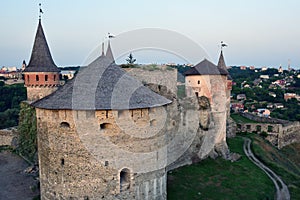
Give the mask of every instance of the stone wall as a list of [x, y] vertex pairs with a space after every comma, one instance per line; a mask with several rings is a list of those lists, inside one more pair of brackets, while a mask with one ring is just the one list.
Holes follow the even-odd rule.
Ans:
[[162, 86], [164, 86], [174, 94], [177, 94], [177, 69], [159, 69], [151, 70], [136, 68], [124, 68], [130, 76], [135, 77], [136, 79], [141, 81], [142, 83], [155, 84]]
[[283, 147], [292, 143], [300, 142], [300, 123], [298, 122], [294, 122], [286, 124], [262, 123], [238, 123], [237, 126], [237, 131], [240, 132], [254, 132], [259, 134], [265, 132], [267, 135], [266, 139], [275, 146], [279, 148], [283, 148]]
[[51, 94], [59, 88], [56, 86], [47, 87], [39, 86], [27, 86], [27, 100], [30, 101], [35, 101], [40, 99]]
[[[61, 199], [78, 198], [82, 199], [86, 198], [93, 199], [135, 199], [139, 197], [142, 199], [166, 199], [166, 171], [163, 165], [167, 159], [166, 152], [159, 150], [164, 146], [165, 136], [160, 127], [162, 119], [164, 108], [158, 108], [156, 109], [147, 109], [119, 111], [89, 111], [49, 110], [37, 109], [39, 162], [40, 170], [41, 192], [42, 199]], [[127, 184], [122, 183], [122, 175], [124, 169], [128, 170], [128, 177]], [[136, 155], [144, 153], [142, 157]]]
[[281, 148], [292, 143], [295, 143], [300, 142], [300, 122], [292, 122], [294, 123], [289, 123], [289, 124], [282, 127], [282, 131], [279, 133], [278, 138], [278, 148]]
[[12, 146], [13, 144], [14, 139], [17, 138], [17, 130], [13, 128], [11, 129], [4, 129], [0, 130], [0, 146]]
[[290, 122], [285, 120], [273, 118], [262, 117], [249, 113], [245, 112], [243, 113], [239, 113], [243, 116], [251, 120], [263, 123], [267, 123], [280, 124], [286, 124]]
[[[147, 109], [111, 111], [107, 110], [93, 111], [49, 110], [36, 108], [40, 173], [41, 191], [42, 199], [79, 198], [99, 199], [103, 197], [105, 199], [166, 199], [166, 171], [185, 165], [197, 162], [209, 156], [221, 155], [226, 157], [228, 150], [225, 135], [225, 127], [219, 126], [226, 122], [209, 121], [211, 115], [215, 121], [220, 113], [210, 113], [210, 107], [199, 106], [200, 102], [196, 97], [183, 99], [179, 102], [175, 101], [167, 106]], [[122, 181], [122, 174], [127, 174], [126, 182]], [[198, 128], [200, 120], [203, 128]], [[227, 115], [225, 111], [221, 113], [223, 120], [223, 114]], [[209, 128], [205, 127], [206, 122]]]

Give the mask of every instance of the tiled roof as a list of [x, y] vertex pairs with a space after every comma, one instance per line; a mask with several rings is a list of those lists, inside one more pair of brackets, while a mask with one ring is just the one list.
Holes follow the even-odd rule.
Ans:
[[130, 76], [116, 64], [112, 63], [110, 59], [103, 55], [101, 55], [87, 67], [78, 73], [74, 79], [68, 82], [62, 87], [50, 95], [33, 103], [32, 105], [39, 108], [50, 109], [61, 109], [84, 110], [120, 110], [127, 109], [148, 108], [162, 106], [171, 103], [171, 101], [162, 96], [161, 96], [144, 86], [141, 83]]
[[185, 72], [185, 74], [186, 76], [191, 75], [227, 75], [228, 73], [222, 69], [218, 67], [214, 64], [206, 59], [205, 59], [193, 67], [189, 70]]
[[59, 70], [55, 64], [52, 58], [46, 39], [41, 23], [41, 20], [39, 20], [38, 26], [32, 51], [30, 60], [28, 65], [25, 69], [24, 72], [59, 72]]

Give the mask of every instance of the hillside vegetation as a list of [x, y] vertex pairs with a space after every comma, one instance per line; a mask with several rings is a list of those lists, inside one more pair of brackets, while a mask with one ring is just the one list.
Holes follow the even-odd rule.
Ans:
[[26, 89], [23, 84], [6, 85], [5, 86], [3, 81], [0, 81], [0, 129], [16, 126], [18, 125], [18, 121], [20, 108], [20, 102], [26, 99]]
[[[236, 152], [242, 155], [241, 160], [233, 163], [219, 158], [215, 160], [207, 159], [197, 164], [182, 167], [173, 171], [169, 172], [168, 179], [168, 200], [187, 199], [228, 199], [232, 200], [237, 199], [274, 199], [275, 189], [273, 184], [266, 174], [262, 171], [247, 158], [243, 151], [243, 139], [239, 137], [228, 139], [228, 144], [232, 152]], [[291, 199], [300, 199], [300, 151], [300, 144], [289, 145], [281, 150], [276, 149], [262, 138], [254, 134], [247, 134], [246, 137], [252, 138], [253, 144], [252, 149], [259, 159], [263, 162], [282, 178], [288, 186], [291, 194]]]
[[276, 173], [276, 174], [280, 176], [289, 188], [291, 199], [300, 199], [300, 143], [292, 144], [285, 147], [281, 150], [279, 150], [271, 145], [271, 144], [255, 134], [248, 135], [253, 141], [253, 151], [257, 157]]
[[215, 200], [224, 199], [236, 200], [245, 199], [273, 199], [275, 190], [272, 181], [255, 165], [247, 158], [243, 151], [243, 139], [238, 137], [237, 138], [229, 139], [228, 141], [231, 151], [239, 153], [243, 157], [238, 161], [233, 163], [220, 158], [215, 160], [209, 159], [204, 160], [197, 164], [181, 167], [168, 173], [168, 200], [187, 199], [217, 199]]

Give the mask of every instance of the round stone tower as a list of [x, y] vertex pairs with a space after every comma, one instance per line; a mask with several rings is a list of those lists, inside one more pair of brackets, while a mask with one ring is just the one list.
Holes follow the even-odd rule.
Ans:
[[41, 18], [39, 21], [34, 43], [32, 50], [30, 61], [28, 65], [23, 71], [24, 78], [25, 82], [25, 85], [27, 89], [27, 100], [31, 101], [35, 101], [49, 95], [54, 92], [58, 88], [59, 84], [59, 73], [60, 71], [55, 64], [52, 58], [44, 33], [41, 23]]
[[202, 125], [200, 119], [200, 126], [204, 127], [204, 129], [208, 129], [217, 133], [214, 137], [211, 137], [211, 141], [210, 145], [215, 145], [215, 153], [220, 154], [227, 159], [229, 153], [228, 148], [226, 142], [226, 120], [227, 120], [230, 102], [230, 88], [228, 88], [228, 72], [224, 60], [222, 50], [219, 59], [218, 65], [216, 65], [206, 59], [202, 61], [189, 70], [185, 72], [186, 94], [188, 97], [197, 96], [200, 104], [206, 103], [206, 101], [209, 105], [210, 114], [206, 117], [205, 121], [209, 121], [209, 125]]
[[165, 127], [166, 115], [165, 106], [172, 102], [152, 91], [130, 76], [122, 69], [113, 62], [111, 58], [101, 55], [84, 69], [72, 80], [47, 97], [39, 100], [31, 104], [36, 108], [41, 194], [41, 199], [166, 199], [166, 173], [167, 152], [162, 147], [166, 144]]

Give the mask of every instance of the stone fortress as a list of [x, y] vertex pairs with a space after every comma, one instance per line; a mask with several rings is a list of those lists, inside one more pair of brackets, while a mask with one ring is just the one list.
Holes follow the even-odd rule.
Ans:
[[24, 70], [25, 85], [27, 89], [28, 101], [36, 110], [41, 199], [166, 199], [167, 193], [166, 187], [168, 171], [181, 166], [201, 161], [209, 156], [213, 157], [220, 156], [226, 159], [232, 159], [226, 143], [226, 121], [229, 111], [231, 80], [226, 68], [222, 51], [217, 66], [205, 59], [186, 73], [186, 98], [177, 98], [177, 70], [168, 70], [150, 71], [134, 68], [125, 70], [118, 66], [115, 62], [110, 43], [105, 54], [102, 47], [102, 54], [63, 86], [59, 87], [59, 71], [52, 58], [40, 20], [39, 21], [29, 65]]

